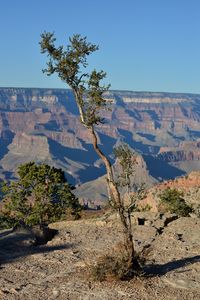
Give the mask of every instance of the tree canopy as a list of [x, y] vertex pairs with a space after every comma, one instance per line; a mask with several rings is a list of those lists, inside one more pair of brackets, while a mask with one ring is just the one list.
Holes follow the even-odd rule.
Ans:
[[103, 97], [103, 93], [109, 89], [109, 85], [102, 85], [101, 82], [106, 76], [106, 72], [94, 70], [90, 73], [85, 70], [88, 65], [87, 58], [90, 54], [98, 50], [99, 46], [87, 42], [86, 37], [81, 37], [78, 33], [69, 38], [69, 43], [66, 47], [60, 46], [56, 47], [55, 44], [56, 39], [53, 33], [48, 32], [44, 32], [41, 36], [40, 44], [42, 53], [47, 53], [49, 58], [46, 69], [42, 71], [49, 76], [56, 72], [59, 78], [71, 87], [75, 95], [80, 115], [81, 121], [86, 127], [90, 127], [96, 124], [104, 122], [102, 118], [99, 114], [101, 109], [106, 107], [108, 103]]
[[22, 222], [27, 225], [44, 224], [59, 220], [65, 217], [68, 210], [73, 216], [77, 217], [80, 210], [80, 206], [78, 200], [72, 192], [72, 187], [67, 183], [63, 170], [52, 167], [46, 164], [40, 164], [38, 165], [34, 162], [30, 162], [23, 165], [19, 166], [18, 171], [19, 178], [17, 181], [5, 182], [2, 189], [4, 193], [3, 202], [4, 203], [2, 211], [4, 216], [6, 216], [15, 224]]

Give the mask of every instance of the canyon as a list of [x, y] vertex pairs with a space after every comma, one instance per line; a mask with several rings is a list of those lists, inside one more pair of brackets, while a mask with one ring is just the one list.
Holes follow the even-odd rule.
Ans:
[[[99, 191], [95, 196], [96, 200], [107, 197], [102, 184], [105, 170], [102, 162], [93, 150], [87, 130], [80, 122], [75, 102], [71, 90], [65, 89], [13, 88], [0, 88], [0, 180], [9, 180], [17, 177], [17, 168], [20, 164], [30, 161], [43, 162], [63, 169], [69, 182], [77, 187], [78, 196], [83, 193], [87, 199], [98, 185]], [[110, 109], [103, 112], [105, 122], [97, 127], [98, 137], [101, 149], [108, 155], [112, 163], [115, 163], [113, 148], [121, 142], [125, 142], [138, 153], [137, 180], [145, 179], [150, 185], [154, 183], [175, 178], [200, 169], [200, 95], [194, 94], [117, 91], [109, 91], [103, 96], [110, 101]]]

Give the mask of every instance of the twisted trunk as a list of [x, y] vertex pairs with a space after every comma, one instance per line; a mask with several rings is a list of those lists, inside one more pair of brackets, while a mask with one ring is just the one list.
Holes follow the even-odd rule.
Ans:
[[126, 253], [127, 258], [127, 262], [130, 269], [138, 270], [140, 267], [135, 255], [132, 232], [130, 214], [126, 212], [122, 200], [120, 193], [116, 184], [114, 180], [113, 172], [111, 164], [109, 160], [101, 150], [98, 145], [97, 136], [93, 126], [87, 126], [85, 121], [83, 108], [81, 104], [82, 99], [78, 91], [73, 89], [75, 96], [80, 115], [81, 121], [91, 134], [92, 142], [94, 149], [98, 155], [103, 161], [106, 168], [107, 182], [107, 186], [109, 201], [116, 210], [118, 211], [123, 231], [124, 241], [124, 245]]
[[114, 179], [111, 163], [98, 146], [98, 143], [96, 134], [93, 127], [90, 127], [89, 130], [91, 134], [93, 146], [96, 152], [103, 161], [105, 165], [106, 169], [107, 177], [107, 181], [108, 191], [110, 199], [109, 199], [111, 203], [113, 203], [115, 208], [118, 211], [123, 230], [125, 250], [128, 258], [128, 263], [129, 267], [134, 269], [136, 270], [140, 268], [139, 264], [136, 258], [135, 257], [135, 253], [133, 241], [131, 222], [130, 214], [126, 212], [124, 207], [120, 193]]

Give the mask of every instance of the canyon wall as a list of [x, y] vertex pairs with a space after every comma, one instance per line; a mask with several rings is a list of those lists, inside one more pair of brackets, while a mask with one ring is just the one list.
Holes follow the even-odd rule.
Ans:
[[[59, 89], [0, 88], [0, 179], [15, 178], [18, 164], [32, 160], [47, 163], [63, 169], [66, 173], [68, 180], [73, 184], [79, 185], [98, 178], [105, 174], [105, 170], [101, 161], [93, 150], [87, 130], [80, 123], [77, 110], [71, 90]], [[111, 110], [104, 112], [105, 123], [97, 127], [99, 140], [101, 146], [114, 164], [113, 147], [120, 142], [126, 142], [142, 156], [150, 176], [160, 181], [182, 175], [194, 169], [199, 169], [200, 165], [200, 95], [190, 94], [160, 93], [121, 91], [110, 91], [105, 94], [106, 99], [111, 100]]]

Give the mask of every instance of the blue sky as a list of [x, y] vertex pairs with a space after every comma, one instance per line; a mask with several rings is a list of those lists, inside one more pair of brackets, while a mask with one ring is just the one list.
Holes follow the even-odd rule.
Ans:
[[54, 31], [57, 38], [58, 44], [65, 44], [69, 36], [77, 32], [88, 37], [88, 41], [98, 44], [101, 49], [90, 58], [91, 67], [102, 69], [107, 72], [107, 82], [111, 84], [112, 89], [143, 91], [155, 91], [200, 93], [200, 0], [75, 0], [0, 0], [1, 11], [0, 26], [0, 87], [7, 87], [11, 86], [20, 87], [38, 87], [63, 88], [67, 86], [55, 76], [48, 77], [40, 70], [45, 67], [46, 57], [40, 53], [39, 45], [40, 35], [43, 31]]

